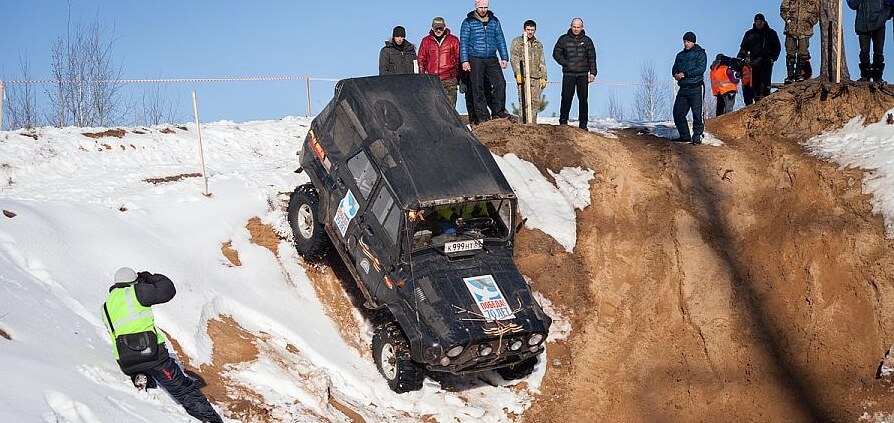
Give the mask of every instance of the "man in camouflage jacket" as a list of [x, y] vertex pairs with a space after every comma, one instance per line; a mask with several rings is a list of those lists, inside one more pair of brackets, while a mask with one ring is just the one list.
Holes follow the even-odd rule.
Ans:
[[[525, 35], [514, 38], [511, 43], [510, 52], [510, 62], [517, 83], [519, 96], [519, 109], [524, 119], [523, 123], [536, 123], [541, 104], [541, 94], [547, 83], [547, 73], [542, 44], [535, 36], [536, 30], [536, 22], [532, 20], [526, 20], [523, 26]], [[528, 69], [531, 103], [531, 116], [526, 115], [524, 98], [525, 92], [524, 80], [525, 74], [522, 62]], [[525, 39], [528, 43], [528, 58], [525, 57]]]
[[787, 76], [784, 83], [789, 83], [802, 80], [810, 74], [810, 64], [809, 41], [813, 34], [815, 25], [819, 22], [820, 8], [820, 0], [782, 0], [780, 8], [780, 15], [785, 23], [784, 33], [786, 54]]

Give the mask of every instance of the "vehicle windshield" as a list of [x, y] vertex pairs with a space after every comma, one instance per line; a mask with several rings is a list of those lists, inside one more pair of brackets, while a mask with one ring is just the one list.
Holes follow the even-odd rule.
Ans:
[[[408, 218], [413, 236], [413, 252], [430, 247], [445, 248], [447, 252], [454, 252], [481, 249], [484, 241], [506, 241], [511, 233], [514, 205], [509, 199], [495, 199], [441, 205], [408, 212]], [[472, 242], [466, 246], [462, 246], [463, 242]]]

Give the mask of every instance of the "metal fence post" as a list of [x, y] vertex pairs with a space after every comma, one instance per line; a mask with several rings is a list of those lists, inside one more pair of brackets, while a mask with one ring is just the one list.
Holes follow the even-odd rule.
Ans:
[[3, 127], [3, 117], [4, 107], [3, 109], [5, 92], [4, 89], [4, 84], [2, 80], [0, 80], [0, 131], [2, 131]]
[[196, 126], [198, 135], [199, 157], [203, 181], [203, 195], [207, 197], [211, 195], [208, 190], [207, 176], [205, 166], [203, 150], [202, 135], [199, 116], [198, 112], [196, 91], [192, 90], [192, 95], [194, 106], [194, 110]]
[[310, 78], [309, 74], [306, 74], [306, 83], [307, 105], [307, 112], [306, 117], [310, 117], [311, 115], [311, 101], [310, 82]]

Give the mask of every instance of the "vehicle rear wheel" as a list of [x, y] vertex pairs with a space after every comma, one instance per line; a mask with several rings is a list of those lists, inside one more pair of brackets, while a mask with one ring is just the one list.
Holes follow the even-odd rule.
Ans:
[[524, 378], [532, 374], [538, 361], [537, 356], [534, 356], [508, 367], [500, 368], [496, 370], [501, 377], [505, 380], [510, 381]]
[[378, 326], [372, 340], [372, 349], [374, 360], [380, 372], [385, 378], [390, 388], [397, 393], [404, 393], [421, 389], [424, 376], [424, 372], [420, 365], [412, 361], [408, 341], [400, 328], [394, 321]]
[[307, 258], [323, 258], [328, 252], [330, 243], [322, 223], [317, 192], [310, 186], [305, 185], [297, 188], [291, 195], [288, 210], [288, 220], [290, 224], [298, 253]]

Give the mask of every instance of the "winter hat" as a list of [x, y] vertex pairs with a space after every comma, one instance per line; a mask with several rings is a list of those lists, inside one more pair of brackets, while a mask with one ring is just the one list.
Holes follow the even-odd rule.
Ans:
[[476, 8], [483, 7], [488, 7], [488, 0], [475, 0], [475, 6]]
[[114, 283], [124, 283], [126, 284], [135, 282], [137, 279], [137, 275], [135, 271], [131, 268], [127, 267], [122, 267], [115, 272], [114, 279]]
[[402, 37], [406, 38], [406, 32], [404, 27], [400, 26], [395, 26], [392, 33], [392, 37]]
[[447, 26], [443, 17], [437, 17], [433, 19], [432, 24], [432, 28], [435, 29], [440, 28], [444, 28]]
[[683, 36], [683, 40], [685, 41], [689, 41], [695, 43], [696, 41], [696, 34], [690, 31], [687, 31]]
[[754, 18], [754, 21], [765, 21], [764, 15], [761, 13], [757, 13]]

